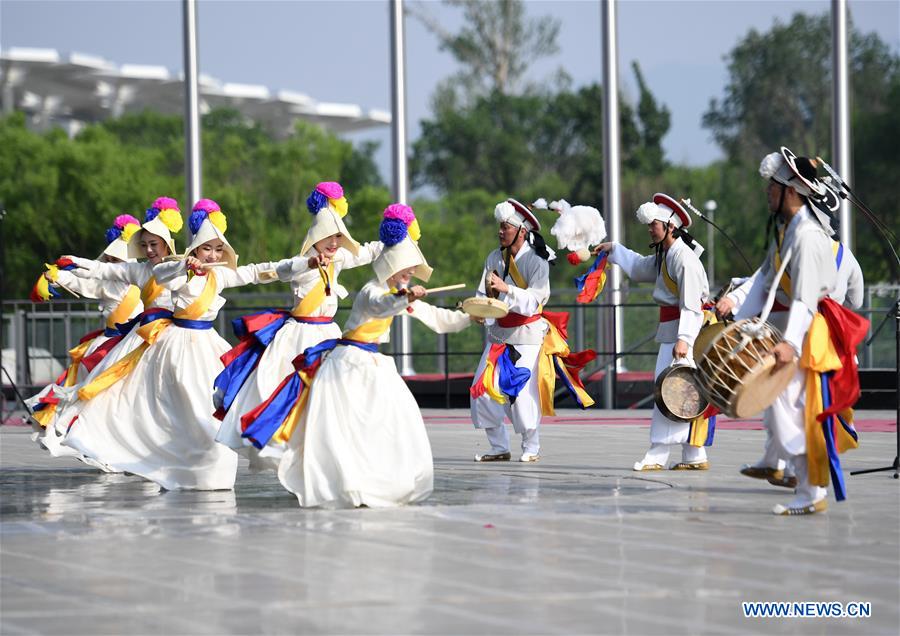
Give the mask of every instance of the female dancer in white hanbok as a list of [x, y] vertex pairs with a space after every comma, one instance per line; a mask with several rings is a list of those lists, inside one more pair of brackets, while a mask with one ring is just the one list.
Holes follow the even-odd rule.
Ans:
[[[33, 410], [31, 417], [35, 433], [33, 439], [54, 456], [78, 456], [74, 450], [60, 446], [59, 440], [63, 432], [57, 428], [61, 388], [70, 388], [83, 381], [86, 376], [124, 336], [129, 328], [128, 321], [141, 312], [140, 289], [126, 282], [79, 278], [70, 272], [76, 266], [71, 261], [61, 258], [47, 268], [30, 295], [33, 301], [42, 302], [61, 295], [59, 289], [74, 293], [81, 297], [100, 300], [99, 308], [105, 323], [104, 328], [87, 334], [80, 339], [78, 345], [69, 350], [70, 365], [60, 377], [26, 402]], [[111, 228], [106, 231], [107, 245], [100, 257], [100, 262], [117, 263], [133, 261], [128, 254], [129, 239], [140, 229], [140, 222], [132, 215], [118, 215]]]
[[216, 417], [223, 420], [216, 440], [249, 456], [251, 469], [276, 468], [285, 444], [276, 440], [259, 450], [243, 435], [241, 417], [259, 406], [278, 386], [284, 377], [292, 371], [291, 361], [307, 348], [326, 340], [340, 337], [340, 328], [334, 321], [339, 301], [347, 296], [347, 290], [337, 282], [342, 270], [368, 264], [381, 253], [381, 242], [370, 242], [361, 246], [352, 238], [343, 221], [348, 205], [340, 185], [334, 181], [317, 184], [307, 200], [307, 206], [314, 219], [297, 257], [291, 284], [296, 305], [290, 310], [266, 311], [242, 317], [233, 323], [241, 342], [222, 357], [225, 368], [215, 380]]
[[[128, 400], [120, 400], [119, 388], [97, 400], [97, 395], [121, 381], [129, 373], [145, 342], [136, 327], [147, 325], [157, 320], [171, 317], [172, 304], [170, 292], [157, 284], [151, 269], [166, 256], [175, 253], [175, 243], [172, 234], [181, 230], [183, 222], [177, 202], [169, 197], [159, 197], [148, 210], [141, 230], [133, 233], [128, 243], [128, 259], [147, 258], [144, 262], [107, 263], [74, 257], [65, 257], [76, 266], [70, 273], [80, 278], [133, 285], [139, 288], [143, 311], [120, 330], [127, 334], [108, 351], [84, 379], [74, 386], [60, 389], [60, 399], [56, 427], [61, 442], [75, 424], [84, 425], [87, 421], [111, 419], [117, 421], [130, 416]], [[91, 459], [80, 458], [107, 471], [112, 469]]]
[[[219, 294], [226, 288], [278, 279], [272, 264], [237, 266], [237, 256], [225, 238], [225, 217], [214, 202], [204, 198], [196, 204], [189, 223], [193, 238], [185, 259], [162, 263], [154, 267], [153, 274], [160, 285], [171, 291], [174, 310], [170, 317], [145, 325], [136, 331], [146, 342], [138, 348], [128, 376], [91, 400], [104, 412], [72, 427], [64, 442], [85, 455], [118, 470], [133, 473], [155, 482], [165, 489], [219, 490], [233, 488], [237, 465], [237, 454], [213, 441], [219, 424], [213, 417], [212, 392], [213, 380], [222, 367], [219, 358], [230, 346], [212, 328], [214, 319], [226, 300]], [[222, 262], [225, 267], [211, 267]]]
[[470, 318], [461, 312], [436, 308], [419, 300], [427, 294], [421, 286], [406, 287], [413, 275], [426, 282], [432, 272], [416, 243], [409, 238], [407, 224], [397, 217], [383, 220], [380, 235], [385, 248], [373, 264], [377, 278], [366, 284], [356, 298], [342, 337], [308, 349], [293, 362], [297, 372], [289, 375], [272, 396], [246, 420], [244, 434], [263, 444], [280, 435], [288, 440], [277, 472], [283, 486], [296, 495], [300, 506], [381, 507], [403, 505], [425, 499], [433, 490], [433, 469], [431, 449], [418, 406], [390, 357], [377, 353], [378, 343], [387, 341], [389, 328], [394, 316], [406, 311], [438, 333], [457, 332], [470, 324]]

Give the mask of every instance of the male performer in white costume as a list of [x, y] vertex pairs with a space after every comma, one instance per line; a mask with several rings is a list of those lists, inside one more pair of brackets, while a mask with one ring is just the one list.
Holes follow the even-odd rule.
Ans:
[[[767, 194], [769, 210], [774, 215], [775, 239], [771, 243], [765, 260], [735, 318], [739, 320], [761, 314], [770, 288], [778, 285], [774, 309], [780, 311], [769, 315], [773, 325], [782, 330], [784, 340], [773, 349], [777, 369], [798, 360], [819, 302], [837, 287], [837, 268], [832, 247], [830, 220], [826, 214], [808, 202], [807, 197], [820, 193], [824, 187], [817, 179], [815, 165], [808, 159], [796, 156], [784, 147], [781, 152], [768, 154], [760, 164], [760, 175], [768, 179]], [[805, 371], [798, 367], [786, 389], [764, 413], [764, 423], [773, 440], [770, 457], [785, 459], [793, 464], [797, 480], [795, 498], [786, 506], [779, 504], [772, 511], [779, 515], [810, 514], [826, 510], [826, 489], [809, 482], [804, 412], [806, 396]], [[790, 258], [783, 277], [776, 281], [774, 276], [785, 258]], [[778, 466], [762, 466], [775, 472]]]
[[[832, 248], [837, 268], [837, 280], [836, 287], [829, 295], [832, 299], [846, 307], [855, 310], [863, 305], [864, 280], [860, 265], [851, 250], [846, 246], [832, 240]], [[773, 485], [796, 489], [797, 480], [792, 466], [784, 457], [780, 457], [768, 426], [763, 458], [753, 464], [744, 464], [740, 470], [741, 474], [755, 479], [765, 479]], [[761, 269], [757, 269], [755, 273], [716, 303], [716, 310], [720, 317], [725, 317], [740, 310]], [[768, 322], [783, 332], [787, 321], [786, 296], [783, 290], [779, 288], [776, 293], [776, 301], [772, 311], [769, 315]]]
[[536, 462], [540, 457], [539, 426], [542, 414], [538, 383], [538, 359], [548, 326], [540, 315], [550, 295], [549, 264], [552, 254], [539, 234], [540, 224], [532, 212], [523, 204], [512, 198], [496, 205], [494, 216], [499, 224], [498, 237], [500, 247], [488, 254], [477, 296], [494, 296], [507, 305], [510, 313], [504, 318], [487, 320], [488, 343], [475, 375], [474, 391], [484, 372], [493, 345], [505, 345], [516, 367], [530, 370], [530, 377], [515, 397], [506, 395], [502, 404], [484, 392], [470, 400], [471, 419], [475, 427], [485, 430], [491, 450], [475, 457], [475, 461], [507, 461], [511, 458], [508, 432], [504, 424], [504, 416], [509, 418], [516, 433], [522, 436], [520, 462]]
[[[595, 249], [609, 252], [609, 262], [619, 265], [630, 279], [641, 282], [655, 282], [652, 298], [660, 306], [659, 323], [655, 340], [660, 344], [654, 375], [655, 379], [677, 359], [693, 360], [692, 347], [703, 322], [703, 304], [709, 296], [708, 276], [695, 250], [680, 236], [691, 224], [692, 219], [679, 203], [667, 195], [658, 192], [650, 202], [642, 204], [636, 212], [637, 220], [648, 227], [652, 247], [656, 248], [656, 255], [643, 256], [615, 242], [602, 244]], [[667, 418], [655, 405], [652, 412], [650, 436], [651, 445], [644, 457], [632, 466], [635, 471], [666, 470], [671, 445], [682, 445], [682, 461], [670, 467], [675, 470], [707, 470], [709, 465], [705, 448], [706, 435], [699, 436], [691, 428], [699, 424]]]

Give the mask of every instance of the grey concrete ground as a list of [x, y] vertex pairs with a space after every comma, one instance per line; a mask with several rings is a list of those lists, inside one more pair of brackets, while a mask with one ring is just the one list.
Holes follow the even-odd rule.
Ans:
[[[774, 518], [770, 507], [791, 497], [788, 491], [740, 476], [736, 467], [759, 456], [763, 431], [721, 430], [711, 456], [714, 465], [708, 473], [632, 473], [629, 468], [647, 446], [647, 426], [555, 424], [542, 429], [544, 459], [539, 464], [475, 464], [470, 458], [485, 446], [481, 433], [440, 411], [427, 414], [436, 467], [435, 494], [424, 504], [396, 510], [301, 510], [271, 475], [251, 475], [242, 464], [235, 492], [165, 493], [136, 477], [102, 475], [71, 460], [55, 460], [34, 447], [25, 428], [0, 426], [0, 530], [0, 634], [227, 634], [311, 633], [546, 634], [897, 634], [900, 629], [900, 484], [887, 473], [848, 477], [850, 497], [821, 516]], [[743, 618], [741, 601], [870, 601], [870, 618]], [[843, 456], [845, 470], [886, 465], [895, 456], [893, 433], [864, 433], [861, 448]]]

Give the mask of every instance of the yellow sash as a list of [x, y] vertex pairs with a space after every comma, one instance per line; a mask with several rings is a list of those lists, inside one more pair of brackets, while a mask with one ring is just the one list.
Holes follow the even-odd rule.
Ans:
[[141, 300], [145, 309], [149, 308], [155, 300], [162, 292], [164, 288], [156, 282], [155, 276], [151, 276], [141, 290]]
[[676, 297], [680, 296], [679, 289], [675, 280], [669, 274], [666, 261], [667, 261], [665, 253], [663, 256], [661, 271], [664, 284]]
[[[830, 476], [829, 460], [821, 422], [815, 418], [825, 410], [822, 397], [821, 383], [823, 379], [821, 374], [841, 368], [842, 363], [831, 340], [828, 324], [823, 316], [817, 312], [814, 316], [803, 346], [803, 351], [800, 358], [800, 367], [806, 370], [805, 429], [809, 480], [811, 484], [824, 487], [828, 485]], [[858, 446], [858, 442], [842, 428], [839, 424], [835, 429], [835, 445], [839, 453]], [[847, 409], [839, 414], [850, 424], [853, 420], [853, 409]]]
[[[154, 344], [162, 332], [172, 324], [172, 320], [166, 318], [153, 321], [138, 328], [137, 332], [144, 341], [135, 349], [107, 369], [96, 378], [78, 391], [78, 398], [86, 401], [91, 399], [104, 390], [122, 379], [131, 372], [150, 345]], [[206, 275], [206, 281], [203, 291], [188, 307], [174, 314], [174, 318], [196, 320], [206, 313], [216, 296], [217, 290], [215, 274], [211, 269]]]
[[382, 335], [388, 331], [393, 320], [393, 316], [381, 319], [375, 319], [368, 321], [357, 327], [343, 334], [341, 338], [369, 343], [377, 343]]
[[117, 324], [125, 323], [130, 317], [141, 300], [141, 291], [135, 285], [130, 285], [124, 297], [117, 307], [111, 312], [106, 321], [106, 328], [115, 329]]
[[329, 281], [334, 281], [334, 265], [331, 261], [327, 267], [327, 274], [320, 269], [320, 279], [317, 283], [291, 311], [292, 316], [299, 318], [311, 316], [322, 304], [326, 296], [325, 290], [326, 286], [326, 276]]

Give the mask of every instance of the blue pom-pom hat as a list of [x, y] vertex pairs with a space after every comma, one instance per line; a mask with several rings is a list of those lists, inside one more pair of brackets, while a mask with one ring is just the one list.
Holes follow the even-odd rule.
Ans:
[[425, 283], [429, 280], [433, 270], [428, 264], [417, 243], [410, 238], [407, 224], [402, 220], [395, 218], [384, 218], [379, 229], [379, 235], [384, 247], [381, 253], [373, 262], [372, 266], [378, 280], [382, 283], [395, 274], [410, 267], [415, 268], [412, 275]]
[[[326, 194], [320, 191], [319, 184], [313, 190], [307, 200], [307, 207], [312, 218], [312, 223], [305, 237], [299, 253], [302, 256], [315, 256], [314, 244], [336, 234], [341, 234], [340, 246], [349, 251], [355, 256], [359, 254], [360, 244], [353, 239], [341, 216], [330, 204]], [[330, 185], [337, 185], [332, 182], [326, 182]]]

